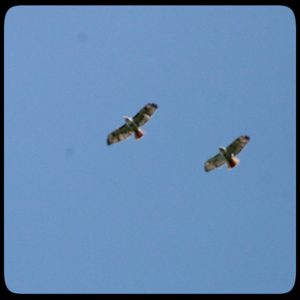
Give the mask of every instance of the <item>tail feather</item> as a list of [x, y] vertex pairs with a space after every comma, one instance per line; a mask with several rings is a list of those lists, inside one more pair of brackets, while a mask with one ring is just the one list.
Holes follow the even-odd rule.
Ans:
[[137, 130], [136, 132], [135, 130], [135, 138], [136, 140], [142, 138], [144, 134], [145, 133], [141, 130]]
[[229, 169], [233, 168], [239, 164], [240, 160], [234, 156], [227, 162], [228, 169]]

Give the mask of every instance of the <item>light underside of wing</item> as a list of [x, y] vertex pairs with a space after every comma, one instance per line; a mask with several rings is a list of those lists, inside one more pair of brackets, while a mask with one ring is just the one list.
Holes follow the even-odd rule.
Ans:
[[124, 140], [128, 138], [132, 133], [133, 132], [129, 130], [126, 124], [121, 127], [115, 130], [108, 135], [107, 140], [107, 144], [110, 145]]
[[235, 155], [239, 153], [246, 145], [249, 142], [250, 138], [250, 137], [246, 135], [243, 135], [239, 137], [226, 148], [228, 153], [233, 153]]
[[139, 127], [145, 124], [151, 117], [157, 109], [158, 107], [158, 105], [154, 103], [150, 103], [146, 105], [133, 117], [134, 122], [135, 122]]
[[205, 163], [204, 168], [206, 172], [208, 172], [218, 167], [219, 167], [225, 163], [226, 161], [223, 156], [220, 153], [211, 158]]

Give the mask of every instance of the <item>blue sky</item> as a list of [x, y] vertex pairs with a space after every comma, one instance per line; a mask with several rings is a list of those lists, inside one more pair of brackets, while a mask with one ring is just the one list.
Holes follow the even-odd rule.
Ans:
[[[8, 11], [5, 22], [5, 281], [8, 289], [16, 293], [286, 293], [293, 287], [295, 278], [296, 166], [295, 19], [292, 10], [283, 6], [172, 6], [168, 7], [126, 6], [119, 7], [95, 6], [17, 6]], [[133, 115], [147, 102], [156, 102], [160, 108], [145, 126], [146, 136], [138, 141], [132, 139], [110, 146], [106, 145], [107, 134], [123, 124], [122, 115]], [[224, 167], [209, 173], [204, 172], [203, 163], [218, 151], [218, 146], [226, 146], [241, 134], [248, 134], [252, 139], [239, 156], [241, 163], [230, 172]]]

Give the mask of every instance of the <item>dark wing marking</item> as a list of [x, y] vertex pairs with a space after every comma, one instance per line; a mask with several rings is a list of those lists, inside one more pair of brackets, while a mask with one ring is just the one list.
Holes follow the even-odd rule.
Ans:
[[246, 135], [244, 135], [239, 137], [227, 147], [227, 152], [229, 153], [233, 153], [235, 155], [239, 153], [245, 146], [249, 141], [250, 139], [250, 137]]
[[208, 172], [218, 167], [219, 167], [225, 163], [226, 161], [223, 156], [219, 153], [218, 154], [211, 158], [207, 161], [206, 162], [204, 166], [205, 171]]
[[158, 105], [154, 103], [150, 103], [146, 105], [133, 117], [134, 122], [137, 124], [138, 128], [139, 127], [145, 124], [151, 117], [158, 107]]
[[107, 138], [107, 145], [110, 145], [126, 139], [132, 134], [132, 131], [130, 131], [126, 124], [124, 125], [110, 133]]

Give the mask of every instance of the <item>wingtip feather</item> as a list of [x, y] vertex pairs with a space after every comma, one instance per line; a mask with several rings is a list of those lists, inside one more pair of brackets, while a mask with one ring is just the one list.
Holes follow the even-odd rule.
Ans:
[[112, 143], [109, 138], [107, 138], [106, 142], [108, 146], [112, 144]]

